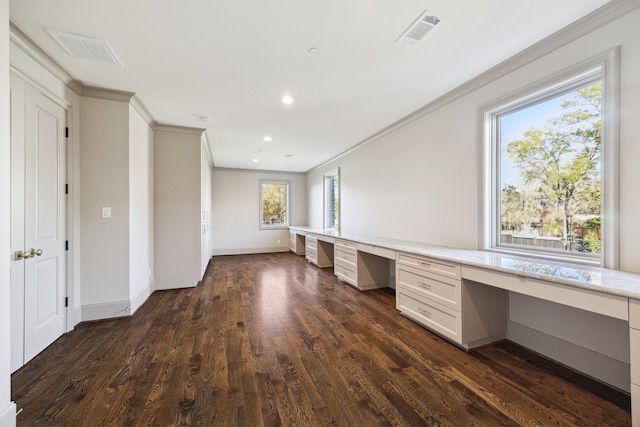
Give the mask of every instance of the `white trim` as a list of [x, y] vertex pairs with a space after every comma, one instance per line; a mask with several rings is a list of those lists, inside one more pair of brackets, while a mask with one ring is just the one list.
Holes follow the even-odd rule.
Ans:
[[88, 86], [83, 86], [81, 95], [85, 97], [121, 102], [130, 103], [135, 94], [131, 92], [122, 91], [104, 88]]
[[[602, 266], [606, 268], [616, 269], [618, 265], [618, 246], [619, 236], [618, 205], [619, 143], [618, 139], [619, 123], [619, 47], [615, 47], [581, 62], [576, 65], [547, 77], [508, 94], [480, 107], [481, 145], [481, 163], [479, 167], [479, 192], [480, 198], [478, 234], [479, 247], [484, 250], [555, 260]], [[602, 236], [602, 249], [599, 257], [583, 256], [577, 253], [569, 253], [500, 246], [494, 231], [500, 226], [500, 219], [497, 211], [498, 173], [499, 164], [495, 144], [497, 138], [495, 121], [497, 115], [516, 108], [524, 103], [531, 103], [550, 97], [555, 93], [591, 77], [594, 73], [598, 73], [603, 85], [602, 111], [603, 147], [601, 164], [602, 168], [602, 206], [601, 217], [605, 218]]]
[[[341, 222], [341, 207], [340, 203], [341, 197], [341, 182], [340, 167], [339, 167], [323, 174], [323, 227], [326, 229], [331, 229], [340, 230]], [[330, 208], [328, 201], [329, 194], [327, 190], [327, 184], [329, 180], [334, 177], [337, 177], [338, 189], [337, 188], [338, 199], [338, 203], [339, 203], [337, 216], [336, 221], [338, 225], [337, 227], [331, 227], [329, 223], [330, 212]]]
[[26, 32], [16, 23], [10, 19], [10, 41], [31, 58], [40, 66], [50, 73], [67, 86], [77, 94], [81, 94], [83, 86], [76, 77], [57, 62], [44, 50], [29, 37]]
[[164, 290], [183, 289], [196, 287], [200, 280], [199, 280], [192, 284], [184, 284], [180, 285], [176, 284], [172, 284], [169, 286], [164, 287], [162, 286], [156, 286], [155, 291]]
[[14, 402], [11, 402], [4, 407], [5, 408], [0, 409], [0, 427], [16, 427], [16, 406]]
[[620, 114], [620, 47], [618, 46], [604, 54], [602, 60], [603, 88], [602, 137], [605, 142], [602, 148], [602, 162], [603, 168], [613, 172], [602, 173], [602, 206], [604, 219], [603, 224], [601, 241], [602, 249], [602, 267], [617, 270], [619, 266], [619, 166], [619, 136]]
[[250, 173], [262, 174], [277, 175], [286, 175], [290, 176], [292, 175], [305, 176], [308, 174], [305, 172], [298, 172], [278, 171], [258, 169], [234, 168], [218, 167], [214, 166], [211, 171], [218, 172], [216, 171], [227, 172]]
[[152, 126], [152, 130], [159, 132], [176, 133], [181, 134], [196, 135], [200, 135], [207, 130], [203, 128], [198, 128], [182, 126], [165, 124], [160, 124], [156, 122]]
[[269, 253], [284, 253], [290, 250], [288, 246], [284, 246], [280, 247], [273, 247], [251, 248], [231, 248], [213, 249], [213, 256], [238, 255], [264, 254]]
[[[287, 179], [283, 180], [265, 178], [263, 179], [259, 179], [259, 230], [288, 230], [290, 223], [291, 212], [290, 211], [290, 205], [291, 181]], [[263, 222], [263, 188], [264, 184], [286, 184], [285, 205], [285, 223], [276, 225], [265, 225]]]
[[83, 322], [90, 321], [108, 319], [122, 317], [126, 317], [131, 315], [131, 301], [124, 300], [126, 301], [121, 301], [105, 303], [91, 304], [81, 305], [81, 317]]
[[153, 292], [150, 286], [146, 286], [135, 295], [132, 297], [130, 307], [131, 314], [135, 313], [142, 305], [146, 302]]
[[508, 321], [507, 339], [555, 361], [596, 379], [626, 392], [630, 392], [630, 377], [629, 364], [570, 342], [561, 339], [513, 321]]

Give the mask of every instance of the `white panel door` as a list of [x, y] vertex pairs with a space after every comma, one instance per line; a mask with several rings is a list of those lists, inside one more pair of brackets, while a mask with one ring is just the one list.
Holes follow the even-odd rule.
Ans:
[[[25, 128], [25, 94], [26, 86], [23, 80], [11, 74], [10, 94], [11, 108], [11, 238], [11, 252], [24, 251], [24, 210], [25, 204], [24, 200], [25, 150], [24, 140]], [[11, 285], [11, 372], [19, 369], [24, 363], [24, 295], [25, 261], [13, 258], [10, 267]]]
[[[25, 258], [14, 257], [12, 268], [17, 273], [12, 275], [12, 301], [17, 303], [21, 296], [23, 300], [23, 307], [12, 307], [12, 319], [22, 318], [23, 347], [22, 364], [30, 360], [65, 332], [66, 322], [66, 261], [65, 250], [66, 228], [66, 198], [65, 194], [66, 174], [66, 110], [29, 85], [22, 83], [24, 96], [24, 133], [21, 141], [19, 131], [12, 133], [12, 151], [16, 151], [15, 161], [21, 156], [17, 153], [23, 150], [23, 165], [12, 165], [12, 177], [16, 176], [16, 180], [12, 182], [12, 189], [18, 201], [21, 184], [23, 195], [23, 206], [17, 206], [12, 214], [12, 231], [15, 223], [16, 235], [11, 237], [13, 253], [22, 249]], [[23, 233], [22, 248], [19, 247], [19, 232]], [[21, 332], [12, 326], [12, 333], [17, 336]], [[23, 276], [22, 287], [19, 282], [19, 276]], [[14, 367], [18, 364], [17, 360], [11, 362]], [[24, 217], [18, 217], [21, 209]], [[19, 358], [16, 350], [14, 357]], [[22, 113], [17, 112], [18, 119]], [[14, 142], [13, 135], [18, 137]], [[12, 127], [19, 124], [13, 122]]]

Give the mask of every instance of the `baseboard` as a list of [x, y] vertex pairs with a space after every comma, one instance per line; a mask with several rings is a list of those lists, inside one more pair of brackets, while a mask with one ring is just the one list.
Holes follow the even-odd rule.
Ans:
[[213, 256], [234, 255], [262, 254], [263, 253], [274, 253], [289, 252], [290, 250], [288, 246], [286, 247], [275, 247], [253, 248], [233, 248], [213, 249]]
[[197, 287], [197, 286], [200, 281], [196, 281], [193, 285], [188, 284], [178, 285], [172, 283], [172, 284], [168, 286], [164, 286], [160, 284], [156, 283], [156, 287], [155, 290], [165, 290], [180, 289]]
[[152, 293], [152, 289], [148, 286], [144, 288], [133, 297], [131, 303], [131, 314], [135, 313], [146, 301]]
[[16, 427], [16, 406], [14, 402], [9, 402], [4, 408], [0, 409], [0, 427]]
[[83, 322], [90, 321], [107, 319], [130, 316], [132, 312], [131, 301], [119, 301], [107, 303], [82, 305], [81, 309], [82, 313], [81, 317]]
[[82, 306], [80, 305], [73, 308], [73, 325], [74, 327], [79, 324], [82, 320]]
[[626, 392], [630, 392], [630, 365], [626, 363], [570, 342], [555, 337], [513, 321], [509, 321], [508, 326], [507, 339], [523, 346], [566, 366]]

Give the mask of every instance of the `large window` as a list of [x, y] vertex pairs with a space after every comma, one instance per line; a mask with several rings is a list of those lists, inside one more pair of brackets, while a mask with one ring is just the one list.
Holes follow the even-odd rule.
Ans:
[[340, 178], [339, 169], [324, 174], [324, 227], [330, 229], [339, 229], [340, 225]]
[[485, 248], [604, 265], [603, 253], [608, 243], [616, 240], [613, 211], [615, 187], [604, 185], [614, 179], [616, 172], [614, 150], [616, 142], [606, 137], [613, 133], [604, 132], [604, 128], [612, 125], [605, 120], [605, 64], [600, 63], [551, 81], [485, 110], [487, 157], [487, 195]]
[[270, 229], [287, 228], [289, 224], [289, 181], [282, 181], [260, 180], [260, 229]]

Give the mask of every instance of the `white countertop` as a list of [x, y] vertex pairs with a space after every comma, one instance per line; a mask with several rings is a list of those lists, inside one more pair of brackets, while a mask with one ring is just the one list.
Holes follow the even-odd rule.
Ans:
[[406, 253], [425, 256], [446, 261], [455, 262], [465, 266], [474, 267], [560, 284], [636, 299], [640, 299], [640, 275], [621, 271], [570, 263], [550, 261], [502, 254], [495, 252], [461, 249], [447, 247], [380, 237], [300, 226], [290, 226], [291, 230], [328, 236], [350, 241], [386, 248]]

